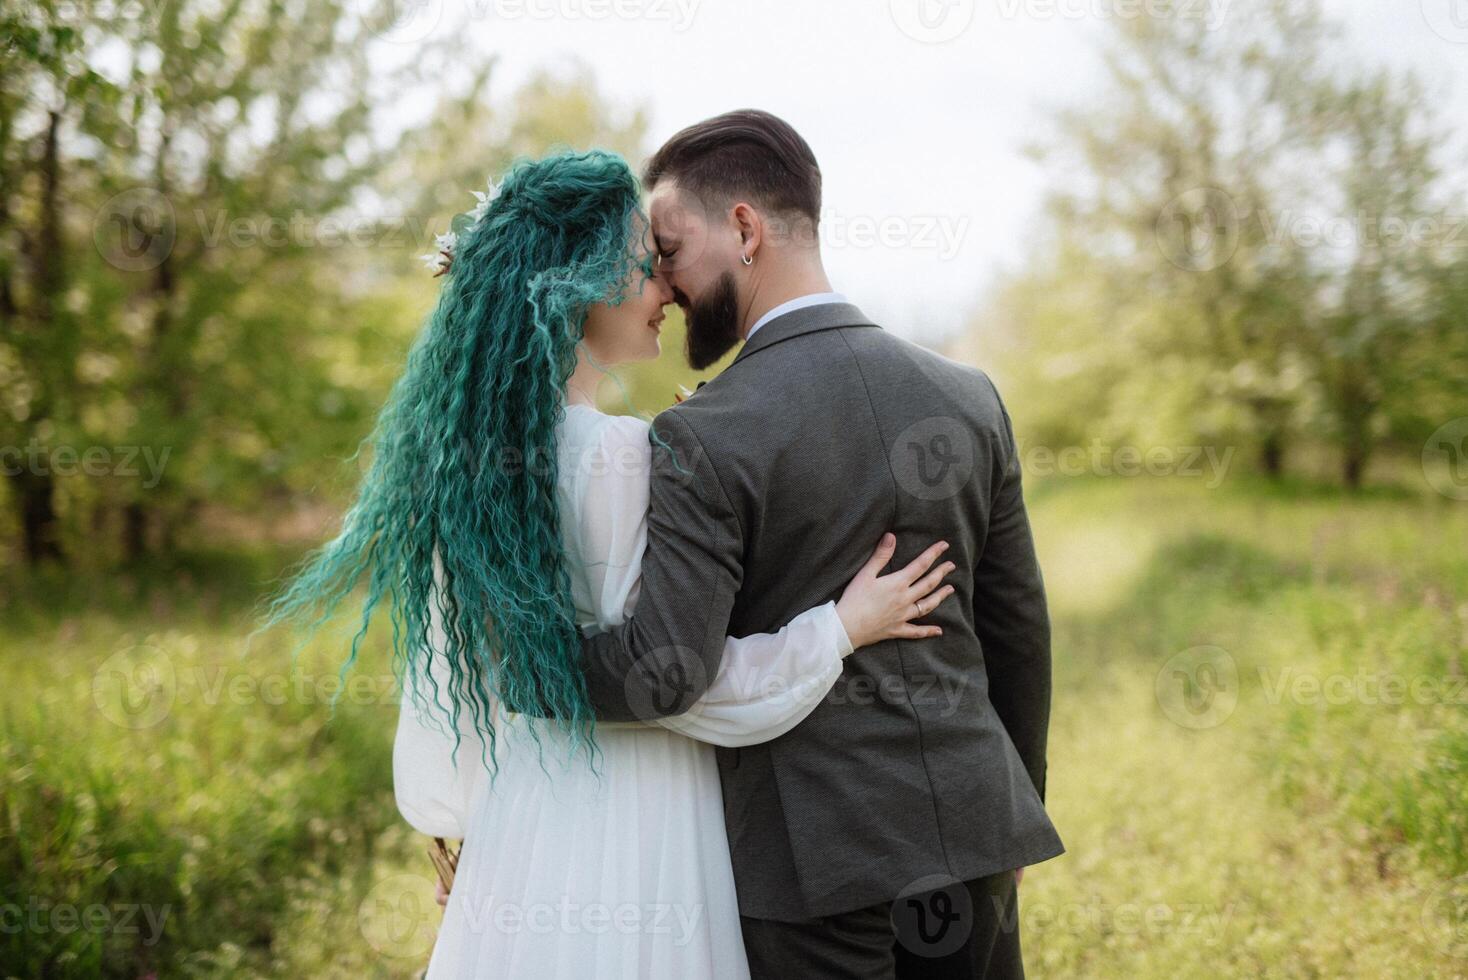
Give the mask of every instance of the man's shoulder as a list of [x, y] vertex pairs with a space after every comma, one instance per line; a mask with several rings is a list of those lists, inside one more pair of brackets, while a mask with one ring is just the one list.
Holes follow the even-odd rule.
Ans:
[[880, 357], [894, 357], [917, 364], [929, 370], [939, 370], [986, 387], [992, 387], [988, 374], [978, 366], [965, 362], [955, 360], [931, 348], [905, 338], [886, 329], [871, 331], [849, 331], [848, 340], [860, 352]]
[[918, 402], [932, 414], [949, 414], [1000, 427], [1004, 411], [997, 388], [986, 371], [976, 365], [958, 361], [882, 328], [871, 325], [823, 330], [781, 342], [781, 351], [770, 350], [746, 363], [736, 363], [698, 388], [691, 396], [661, 412], [654, 421], [654, 429], [671, 437], [694, 440], [710, 451], [730, 440], [746, 442], [773, 405], [811, 404], [810, 399], [791, 397], [797, 388], [858, 391], [883, 403], [889, 398], [902, 402], [906, 411]]
[[880, 382], [897, 397], [922, 399], [924, 395], [961, 406], [968, 413], [984, 419], [998, 419], [1004, 411], [998, 390], [987, 371], [976, 365], [956, 360], [934, 350], [885, 330], [859, 332], [853, 330], [848, 340], [866, 378]]
[[694, 392], [681, 401], [662, 410], [655, 418], [653, 424], [655, 429], [669, 428], [683, 435], [701, 438], [714, 435], [720, 422], [728, 418], [730, 412], [744, 400], [737, 374], [727, 369], [709, 380], [699, 382]]
[[668, 407], [659, 412], [652, 421], [650, 440], [654, 446], [695, 453], [701, 455], [708, 452], [708, 445], [718, 442], [721, 413], [709, 410], [709, 404], [706, 400], [697, 405], [692, 403], [702, 395], [686, 399], [682, 402]]

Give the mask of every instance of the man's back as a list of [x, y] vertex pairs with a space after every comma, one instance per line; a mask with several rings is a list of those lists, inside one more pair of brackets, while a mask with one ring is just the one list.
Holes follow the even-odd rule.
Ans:
[[730, 636], [777, 630], [801, 611], [837, 597], [885, 530], [897, 533], [897, 568], [939, 537], [949, 541], [956, 595], [927, 619], [945, 630], [938, 639], [876, 643], [848, 658], [842, 679], [800, 727], [768, 744], [718, 751], [727, 821], [742, 912], [763, 919], [798, 919], [831, 914], [886, 900], [923, 877], [939, 873], [965, 880], [1051, 858], [1063, 850], [1041, 804], [1050, 679], [1048, 617], [1023, 504], [1009, 419], [985, 375], [891, 336], [845, 303], [788, 313], [764, 326], [722, 375], [673, 411], [695, 437], [736, 519], [742, 543], [742, 577], [728, 618]]

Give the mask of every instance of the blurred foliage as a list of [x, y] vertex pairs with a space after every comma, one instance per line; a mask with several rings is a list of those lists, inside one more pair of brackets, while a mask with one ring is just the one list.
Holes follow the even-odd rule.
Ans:
[[600, 98], [585, 71], [545, 72], [497, 98], [490, 90], [493, 62], [463, 50], [461, 31], [413, 47], [411, 60], [378, 36], [353, 3], [159, 1], [139, 4], [76, 3], [4, 4], [0, 96], [0, 445], [6, 448], [0, 546], [31, 559], [100, 567], [164, 555], [209, 532], [208, 511], [243, 508], [266, 514], [310, 488], [339, 503], [356, 474], [341, 465], [366, 433], [437, 288], [417, 260], [476, 190], [518, 155], [539, 155], [557, 146], [603, 146], [638, 158], [645, 122], [640, 111], [616, 112]]
[[[285, 642], [268, 641], [247, 652], [242, 643], [255, 588], [286, 556], [264, 553], [196, 560], [160, 581], [129, 573], [74, 606], [56, 596], [66, 583], [6, 584], [8, 634], [1, 649], [9, 682], [0, 705], [0, 903], [21, 926], [0, 932], [0, 961], [6, 976], [109, 977], [235, 975], [252, 966], [262, 975], [282, 975], [271, 946], [303, 899], [325, 889], [348, 907], [366, 902], [381, 841], [401, 839], [387, 759], [396, 711], [395, 687], [384, 653], [372, 647], [380, 672], [356, 674], [334, 717], [325, 710], [336, 683], [337, 648], [331, 644], [307, 651], [294, 672]], [[355, 948], [365, 946], [352, 916], [337, 926]]]
[[1441, 151], [1450, 144], [1419, 79], [1343, 57], [1338, 31], [1314, 1], [1250, 0], [1231, 11], [1224, 30], [1178, 6], [1171, 14], [1112, 20], [1105, 54], [1106, 84], [1085, 104], [1057, 113], [1052, 135], [1034, 150], [1056, 177], [1044, 223], [1023, 264], [1000, 284], [970, 337], [954, 346], [955, 355], [994, 365], [1014, 403], [1015, 417], [1030, 439], [1051, 447], [1082, 445], [1095, 437], [1115, 444], [1232, 446], [1246, 451], [1265, 472], [1279, 475], [1293, 447], [1329, 446], [1344, 484], [1359, 487], [1376, 448], [1386, 442], [1418, 453], [1428, 433], [1468, 411], [1468, 210]]

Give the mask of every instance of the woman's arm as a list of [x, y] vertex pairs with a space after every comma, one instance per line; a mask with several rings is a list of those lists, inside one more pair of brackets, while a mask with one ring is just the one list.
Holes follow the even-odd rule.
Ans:
[[685, 713], [648, 719], [655, 724], [698, 740], [732, 748], [770, 740], [794, 728], [822, 701], [841, 673], [843, 658], [854, 650], [832, 601], [802, 613], [777, 633], [727, 638], [720, 668], [708, 690]]
[[[895, 637], [915, 639], [939, 634], [939, 628], [910, 622], [928, 614], [954, 590], [940, 581], [953, 567], [951, 562], [932, 568], [947, 544], [939, 541], [902, 570], [880, 576], [896, 549], [896, 537], [888, 533], [837, 601], [828, 602], [803, 612], [778, 632], [726, 639], [719, 670], [706, 691], [687, 712], [669, 716], [650, 710], [644, 720], [700, 740], [732, 747], [770, 740], [794, 728], [822, 701], [841, 673], [842, 659], [861, 646]], [[588, 592], [597, 604], [596, 629], [609, 629], [622, 621], [635, 605], [641, 587], [640, 566], [645, 546], [651, 455], [645, 422], [619, 417], [606, 423], [595, 449], [568, 464], [584, 467], [577, 525], [580, 565], [571, 572], [585, 577]], [[680, 680], [667, 678], [670, 689]]]
[[[480, 754], [488, 752], [467, 706], [461, 707], [456, 729], [453, 722], [449, 685], [450, 675], [438, 598], [443, 583], [441, 563], [435, 551], [435, 590], [430, 599], [429, 645], [426, 652], [432, 685], [423, 676], [405, 678], [408, 688], [402, 692], [398, 725], [393, 748], [394, 791], [398, 808], [407, 823], [427, 835], [462, 839], [466, 834], [470, 804], [486, 764]], [[453, 756], [456, 730], [460, 737], [456, 760]], [[423, 705], [413, 695], [420, 694]]]
[[888, 638], [915, 639], [942, 634], [939, 627], [914, 624], [911, 620], [928, 615], [954, 591], [940, 581], [955, 566], [949, 561], [934, 570], [933, 566], [948, 544], [938, 542], [907, 566], [886, 576], [878, 575], [895, 553], [895, 535], [885, 534], [870, 559], [848, 585], [840, 600], [829, 602], [800, 614], [778, 633], [727, 639], [720, 669], [709, 689], [686, 713], [656, 718], [654, 723], [690, 737], [726, 747], [737, 747], [771, 740], [793, 729], [823, 700], [841, 673], [843, 659], [857, 648]]

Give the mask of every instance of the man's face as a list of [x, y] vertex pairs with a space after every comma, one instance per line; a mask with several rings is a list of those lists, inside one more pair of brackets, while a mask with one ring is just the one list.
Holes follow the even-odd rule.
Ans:
[[665, 278], [687, 322], [687, 357], [691, 366], [699, 370], [709, 367], [740, 341], [740, 301], [736, 271], [740, 264], [741, 237], [728, 208], [709, 212], [695, 196], [682, 192], [673, 180], [664, 180], [655, 187], [648, 198], [648, 211], [659, 256], [659, 275]]

